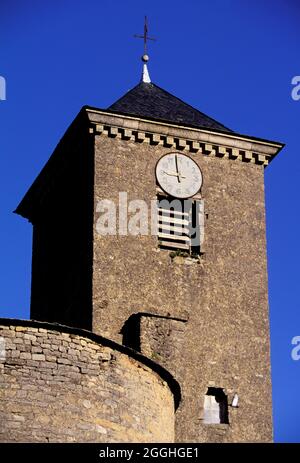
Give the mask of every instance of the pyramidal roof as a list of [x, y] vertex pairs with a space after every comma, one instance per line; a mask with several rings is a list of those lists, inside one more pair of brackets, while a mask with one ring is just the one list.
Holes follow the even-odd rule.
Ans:
[[111, 105], [108, 109], [112, 111], [145, 118], [156, 119], [163, 121], [179, 124], [222, 131], [223, 132], [234, 132], [222, 124], [201, 112], [158, 86], [151, 82], [146, 82], [142, 80], [140, 83]]

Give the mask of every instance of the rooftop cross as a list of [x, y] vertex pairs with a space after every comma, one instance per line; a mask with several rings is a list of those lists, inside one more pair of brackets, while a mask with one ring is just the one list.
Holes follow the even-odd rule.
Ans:
[[148, 32], [148, 27], [147, 16], [145, 16], [144, 27], [144, 33], [143, 35], [139, 35], [135, 34], [134, 37], [138, 38], [142, 38], [144, 41], [144, 53], [142, 57], [143, 65], [142, 82], [149, 83], [151, 82], [148, 70], [147, 65], [146, 63], [149, 61], [149, 57], [147, 53], [147, 41], [151, 40], [153, 41], [157, 40], [153, 37], [149, 37]]
[[147, 41], [150, 40], [155, 41], [156, 39], [152, 37], [149, 37], [148, 32], [148, 25], [147, 16], [145, 16], [144, 27], [144, 33], [143, 35], [139, 35], [135, 34], [134, 37], [136, 38], [140, 38], [144, 40], [144, 55], [147, 55]]

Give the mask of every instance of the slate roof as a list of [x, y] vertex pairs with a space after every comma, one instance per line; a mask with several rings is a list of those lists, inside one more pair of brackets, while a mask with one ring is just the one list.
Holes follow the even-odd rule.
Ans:
[[223, 132], [233, 132], [232, 130], [189, 105], [153, 83], [140, 82], [140, 83], [111, 105], [108, 109], [117, 112], [135, 116], [153, 119], [158, 119], [163, 121], [204, 128], [219, 130]]

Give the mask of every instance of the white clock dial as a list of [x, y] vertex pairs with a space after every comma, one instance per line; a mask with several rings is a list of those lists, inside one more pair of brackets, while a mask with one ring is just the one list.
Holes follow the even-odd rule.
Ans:
[[170, 153], [165, 155], [157, 162], [156, 169], [156, 176], [159, 186], [168, 194], [174, 197], [184, 199], [195, 195], [200, 189], [202, 185], [202, 174], [200, 169], [194, 160], [187, 156], [180, 153]]

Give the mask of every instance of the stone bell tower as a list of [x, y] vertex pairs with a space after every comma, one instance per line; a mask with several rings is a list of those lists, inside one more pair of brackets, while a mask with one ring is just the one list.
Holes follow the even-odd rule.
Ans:
[[[264, 188], [264, 170], [284, 145], [279, 143], [236, 133], [151, 82], [145, 58], [142, 81], [107, 109], [83, 107], [57, 146], [54, 152], [16, 210], [33, 224], [31, 318], [83, 328], [113, 339], [141, 352], [169, 370], [181, 385], [182, 399], [176, 418], [176, 442], [235, 442], [272, 440], [272, 405], [270, 367]], [[168, 206], [168, 201], [177, 199], [177, 207]], [[184, 201], [188, 208], [179, 210]], [[144, 215], [137, 219], [142, 207]]]

